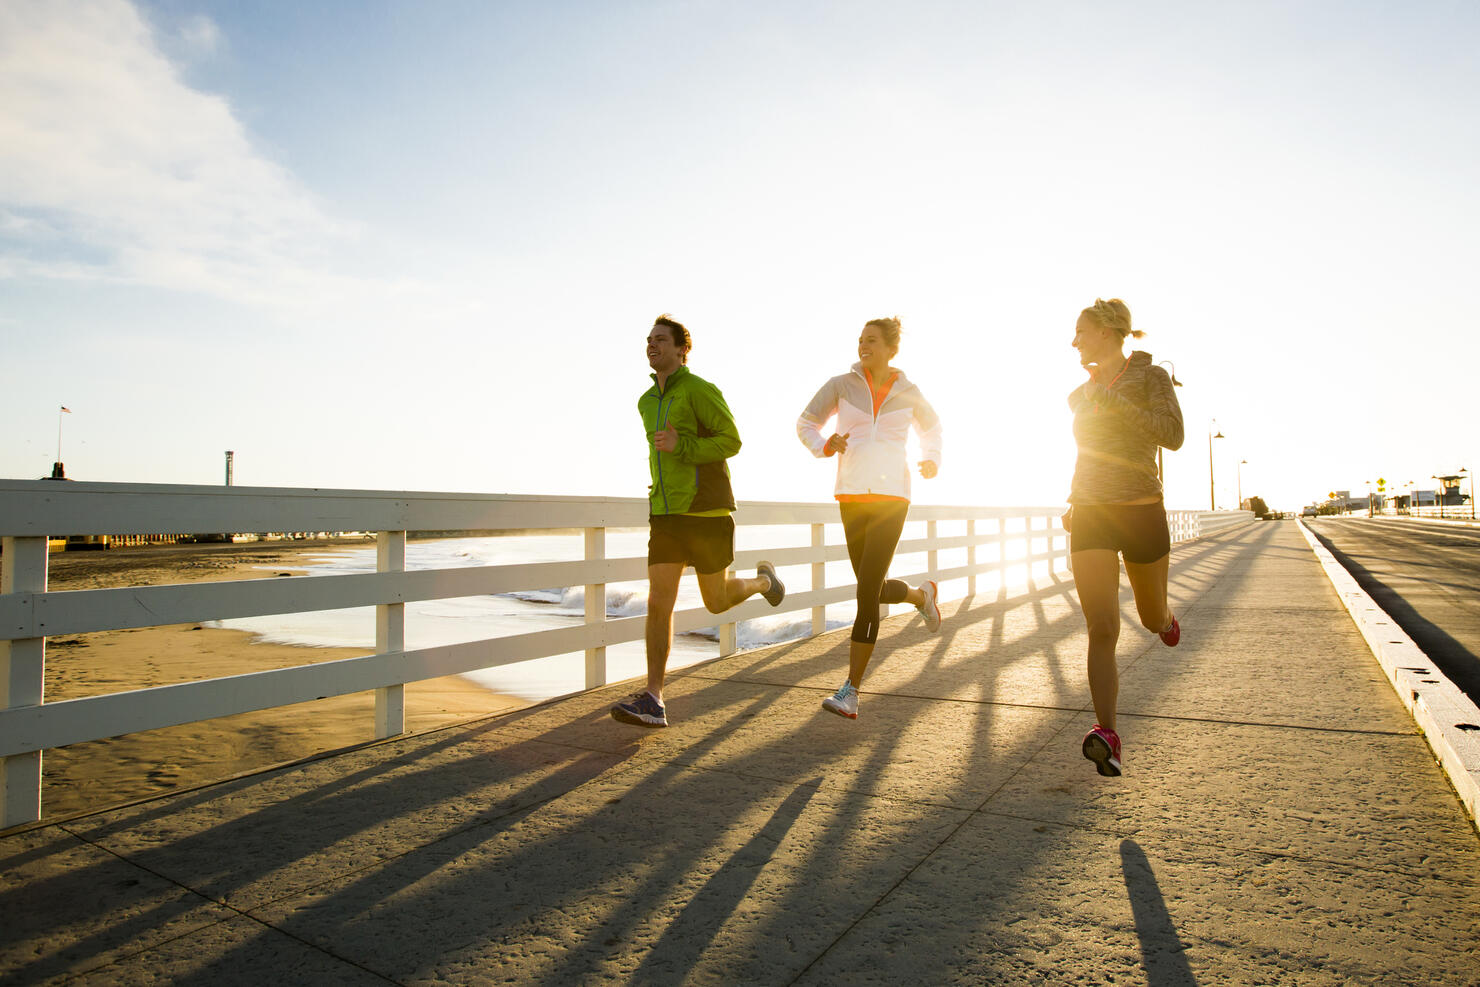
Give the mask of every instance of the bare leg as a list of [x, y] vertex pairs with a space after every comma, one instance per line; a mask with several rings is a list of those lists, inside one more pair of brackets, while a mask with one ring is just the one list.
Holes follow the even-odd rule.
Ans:
[[769, 587], [769, 581], [763, 577], [745, 578], [729, 576], [727, 569], [715, 573], [697, 574], [698, 583], [705, 606], [712, 613], [721, 613], [737, 605], [749, 597], [766, 591]]
[[1096, 549], [1071, 554], [1071, 568], [1087, 627], [1089, 639], [1087, 664], [1089, 681], [1097, 722], [1106, 729], [1115, 730], [1118, 693], [1118, 674], [1115, 652], [1120, 627], [1119, 594], [1119, 555], [1112, 550]]
[[667, 663], [672, 643], [672, 617], [681, 575], [685, 567], [682, 563], [662, 563], [649, 566], [649, 592], [645, 628], [647, 671], [647, 689], [661, 704]]
[[1160, 633], [1171, 624], [1173, 617], [1167, 603], [1169, 555], [1145, 564], [1126, 562], [1125, 567], [1135, 600], [1139, 617], [1143, 626], [1154, 633]]
[[856, 690], [861, 686], [861, 682], [875, 646], [874, 644], [850, 640], [849, 667], [849, 680]]

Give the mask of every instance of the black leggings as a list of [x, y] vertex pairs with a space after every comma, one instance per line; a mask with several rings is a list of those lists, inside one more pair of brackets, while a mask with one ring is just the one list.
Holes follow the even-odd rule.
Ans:
[[909, 587], [904, 581], [886, 578], [890, 563], [902, 532], [909, 506], [908, 501], [839, 502], [850, 560], [857, 582], [857, 613], [851, 637], [854, 642], [874, 644], [879, 630], [880, 604], [905, 602]]

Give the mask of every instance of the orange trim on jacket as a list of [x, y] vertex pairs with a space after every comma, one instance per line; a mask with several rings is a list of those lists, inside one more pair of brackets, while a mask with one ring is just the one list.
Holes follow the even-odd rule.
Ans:
[[892, 501], [909, 503], [908, 498], [904, 497], [882, 494], [849, 494], [843, 493], [834, 495], [837, 502], [868, 503]]
[[891, 388], [899, 375], [898, 371], [892, 373], [881, 389], [877, 388], [871, 373], [867, 368], [863, 368], [863, 372], [869, 387], [873, 403], [873, 413], [876, 420], [879, 411], [887, 397]]

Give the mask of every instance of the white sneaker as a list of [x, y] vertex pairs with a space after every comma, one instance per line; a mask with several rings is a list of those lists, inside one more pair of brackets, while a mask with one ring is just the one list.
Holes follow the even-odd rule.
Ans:
[[858, 693], [849, 680], [845, 682], [835, 694], [823, 700], [822, 708], [828, 711], [850, 719], [856, 719], [858, 714]]
[[941, 617], [937, 601], [938, 589], [936, 582], [928, 580], [921, 585], [920, 589], [924, 597], [922, 603], [916, 608], [923, 618], [926, 627], [931, 633], [938, 632], [941, 625]]

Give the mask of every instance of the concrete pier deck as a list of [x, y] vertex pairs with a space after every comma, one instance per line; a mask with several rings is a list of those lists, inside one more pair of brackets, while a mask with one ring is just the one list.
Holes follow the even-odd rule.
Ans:
[[1136, 626], [1128, 592], [1120, 648], [1125, 777], [1101, 779], [1078, 749], [1092, 718], [1083, 669], [1085, 629], [1069, 582], [1042, 583], [1026, 598], [949, 602], [942, 633], [930, 636], [912, 614], [887, 621], [854, 723], [820, 711], [819, 702], [843, 680], [847, 631], [731, 657], [673, 675], [668, 688], [669, 730], [644, 730], [612, 722], [606, 711], [619, 687], [0, 838], [0, 980], [7, 983], [802, 984], [1480, 984], [1480, 839], [1294, 524], [1265, 521], [1176, 548], [1171, 593], [1185, 631], [1174, 650]]

